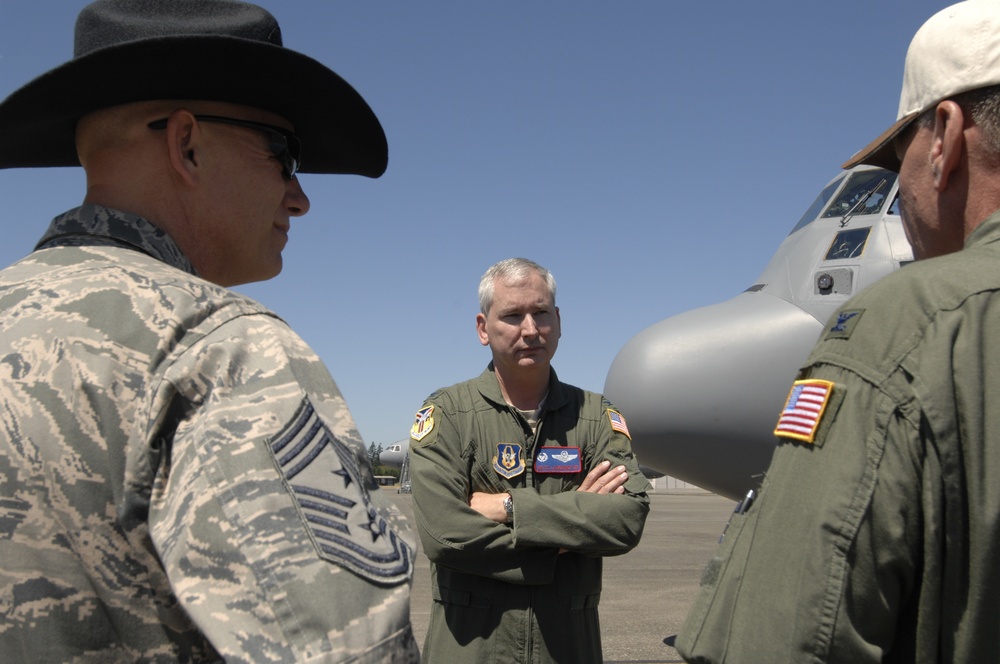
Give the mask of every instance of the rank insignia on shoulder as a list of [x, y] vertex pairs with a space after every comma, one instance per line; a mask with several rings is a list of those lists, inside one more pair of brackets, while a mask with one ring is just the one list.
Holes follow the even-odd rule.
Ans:
[[606, 410], [612, 429], [627, 436], [631, 441], [631, 436], [624, 417], [616, 410], [610, 408]]
[[522, 445], [513, 443], [497, 443], [497, 453], [492, 460], [494, 469], [504, 478], [509, 479], [519, 475], [525, 472], [525, 467], [522, 456]]
[[534, 465], [534, 471], [540, 473], [557, 473], [568, 474], [581, 472], [582, 466], [581, 451], [579, 447], [542, 446], [536, 455]]
[[834, 388], [834, 382], [816, 379], [807, 379], [794, 382], [783, 410], [780, 415], [774, 434], [781, 437], [790, 438], [808, 443], [814, 443], [816, 435]]
[[377, 508], [364, 482], [366, 471], [359, 465], [359, 457], [348, 443], [338, 440], [306, 396], [294, 415], [269, 443], [269, 448], [290, 498], [294, 501], [301, 520], [319, 557], [376, 583], [400, 583], [412, 579], [415, 552], [397, 530]]
[[413, 440], [419, 441], [429, 434], [433, 430], [434, 424], [434, 420], [432, 416], [434, 411], [434, 405], [429, 405], [417, 411], [414, 423], [411, 428], [410, 435]]
[[826, 338], [831, 338], [846, 339], [850, 337], [864, 312], [864, 308], [854, 310], [846, 310], [838, 312], [836, 320], [828, 328], [826, 334]]

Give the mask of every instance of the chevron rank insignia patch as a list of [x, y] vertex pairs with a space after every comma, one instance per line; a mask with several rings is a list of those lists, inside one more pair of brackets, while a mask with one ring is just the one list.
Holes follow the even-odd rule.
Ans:
[[306, 397], [292, 419], [270, 443], [272, 455], [321, 558], [336, 564], [362, 577], [378, 583], [398, 583], [411, 577], [414, 552], [373, 505], [363, 480], [357, 457], [349, 446], [337, 440]]

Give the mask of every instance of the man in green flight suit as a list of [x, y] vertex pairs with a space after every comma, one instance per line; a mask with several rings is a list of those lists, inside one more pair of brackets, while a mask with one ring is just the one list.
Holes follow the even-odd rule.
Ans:
[[897, 122], [844, 165], [870, 164], [898, 172], [902, 222], [918, 261], [890, 275], [849, 301], [829, 322], [826, 331], [799, 374], [777, 425], [778, 445], [756, 502], [745, 512], [734, 516], [720, 550], [706, 568], [700, 593], [676, 642], [686, 661], [739, 663], [1000, 662], [997, 618], [1000, 614], [1000, 247], [1000, 5], [993, 0], [971, 0], [944, 9], [929, 19], [913, 38], [907, 54]]
[[550, 365], [561, 332], [554, 277], [548, 271], [530, 260], [513, 258], [492, 266], [480, 281], [477, 329], [481, 343], [491, 349], [493, 361], [479, 377], [433, 393], [419, 410], [411, 432], [412, 491], [419, 535], [431, 563], [433, 603], [430, 624], [422, 653], [424, 662], [539, 662], [598, 663], [602, 661], [598, 607], [603, 556], [625, 554], [639, 543], [648, 509], [648, 484], [632, 452], [625, 418], [601, 396], [560, 382]]

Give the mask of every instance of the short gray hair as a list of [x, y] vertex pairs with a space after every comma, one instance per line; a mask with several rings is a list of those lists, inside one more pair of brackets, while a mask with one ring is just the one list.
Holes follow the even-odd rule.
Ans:
[[[979, 126], [982, 133], [984, 148], [988, 157], [995, 163], [1000, 163], [1000, 86], [989, 86], [960, 93], [950, 98], [960, 106], [964, 112], [970, 115], [975, 124]], [[915, 125], [929, 129], [934, 127], [936, 104], [923, 112], [915, 122]]]
[[531, 273], [535, 273], [543, 277], [551, 294], [553, 304], [555, 304], [556, 292], [556, 281], [552, 274], [545, 268], [531, 260], [523, 258], [510, 258], [501, 261], [490, 267], [483, 275], [479, 283], [478, 294], [481, 313], [485, 315], [488, 314], [493, 302], [494, 294], [494, 285], [497, 280], [502, 280], [506, 282], [525, 280]]

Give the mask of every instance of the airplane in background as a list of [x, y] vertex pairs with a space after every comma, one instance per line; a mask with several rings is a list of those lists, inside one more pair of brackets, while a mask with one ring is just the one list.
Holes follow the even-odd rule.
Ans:
[[776, 441], [773, 432], [796, 375], [832, 314], [855, 293], [914, 259], [904, 233], [898, 207], [897, 173], [860, 165], [833, 178], [787, 236], [754, 284], [732, 299], [673, 316], [647, 328], [628, 341], [612, 362], [603, 392], [626, 416], [640, 464], [737, 501], [757, 485], [769, 464]]
[[379, 460], [380, 464], [397, 468], [401, 468], [408, 453], [410, 439], [406, 438], [392, 444], [381, 452], [379, 456]]

